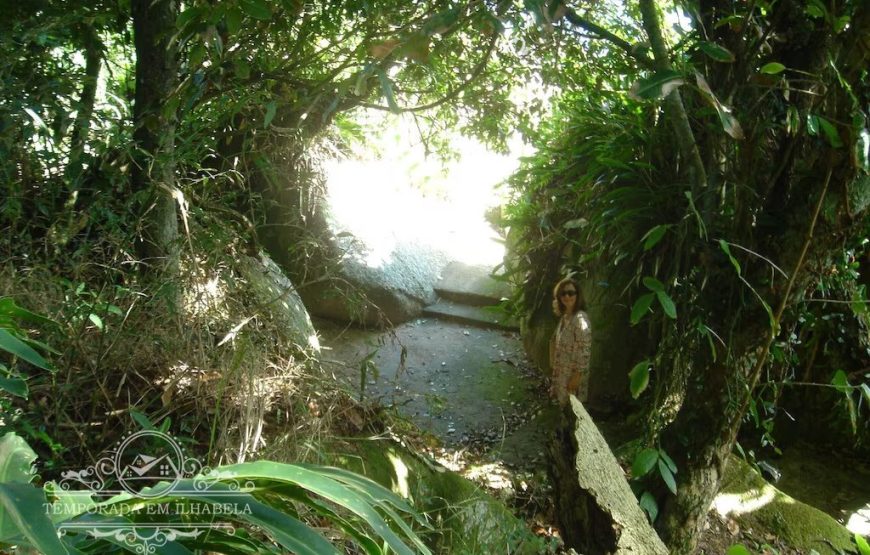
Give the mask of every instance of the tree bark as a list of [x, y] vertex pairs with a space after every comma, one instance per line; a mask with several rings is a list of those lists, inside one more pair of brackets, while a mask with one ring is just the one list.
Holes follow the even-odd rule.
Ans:
[[134, 114], [134, 140], [137, 150], [132, 176], [133, 191], [139, 198], [138, 204], [141, 221], [141, 234], [137, 250], [143, 261], [154, 269], [175, 271], [177, 264], [177, 249], [178, 225], [174, 197], [175, 183], [174, 139], [176, 123], [175, 111], [168, 102], [178, 83], [178, 65], [177, 52], [171, 41], [178, 10], [177, 0], [132, 0], [132, 6], [135, 48], [137, 57]]
[[76, 118], [71, 135], [71, 143], [67, 173], [68, 179], [73, 189], [77, 189], [76, 183], [82, 171], [82, 157], [84, 153], [84, 147], [87, 142], [90, 125], [95, 103], [96, 91], [101, 67], [102, 45], [96, 31], [90, 26], [85, 29], [85, 76], [78, 105]]
[[566, 545], [576, 548], [584, 555], [641, 553], [647, 555], [667, 555], [668, 551], [647, 520], [627, 482], [624, 473], [603, 437], [580, 401], [573, 395], [563, 413], [562, 423], [552, 446], [552, 462], [551, 472], [556, 486], [556, 503]]

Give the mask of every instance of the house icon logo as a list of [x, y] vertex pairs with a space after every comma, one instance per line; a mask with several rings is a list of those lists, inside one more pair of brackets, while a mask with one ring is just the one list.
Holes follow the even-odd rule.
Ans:
[[184, 476], [184, 467], [185, 459], [182, 449], [175, 439], [164, 433], [152, 430], [143, 430], [128, 436], [121, 444], [115, 454], [114, 466], [117, 479], [124, 490], [140, 498], [156, 498], [172, 492]]

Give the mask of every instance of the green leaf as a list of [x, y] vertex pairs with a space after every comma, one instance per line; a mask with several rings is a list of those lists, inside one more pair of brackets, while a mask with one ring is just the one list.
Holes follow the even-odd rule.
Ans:
[[250, 67], [247, 61], [244, 58], [240, 58], [233, 61], [235, 73], [238, 78], [244, 80], [248, 79], [250, 75]]
[[383, 70], [377, 67], [377, 73], [382, 93], [386, 99], [391, 112], [396, 113], [400, 113], [400, 109], [397, 103], [394, 95], [392, 82]]
[[658, 466], [659, 472], [661, 476], [668, 488], [673, 494], [677, 495], [677, 487], [674, 476], [667, 464], [660, 458], [658, 460]]
[[832, 378], [831, 383], [838, 391], [847, 395], [851, 393], [851, 387], [848, 381], [846, 373], [841, 369], [837, 370]]
[[677, 474], [677, 467], [675, 463], [672, 459], [664, 450], [660, 448], [659, 453], [660, 458], [665, 462], [672, 473]]
[[[413, 555], [413, 553], [389, 527], [363, 494], [351, 490], [344, 485], [329, 477], [305, 467], [266, 461], [259, 461], [222, 467], [215, 473], [214, 477], [234, 479], [241, 481], [264, 479], [296, 484], [324, 498], [340, 505], [360, 517], [399, 555]], [[383, 495], [396, 497], [393, 493], [374, 482], [368, 481], [370, 491]]]
[[860, 384], [860, 388], [866, 403], [870, 406], [870, 387], [869, 385], [865, 383]]
[[807, 114], [807, 131], [811, 136], [815, 136], [818, 134], [819, 126], [819, 117], [812, 114]]
[[647, 491], [641, 497], [639, 503], [640, 507], [648, 514], [651, 523], [656, 520], [658, 513], [658, 505], [653, 495]]
[[819, 0], [809, 0], [805, 9], [805, 13], [812, 18], [823, 18], [827, 16], [827, 9], [823, 3]]
[[666, 315], [672, 319], [677, 319], [677, 312], [676, 307], [672, 299], [668, 296], [666, 292], [662, 291], [656, 291], [655, 294]]
[[639, 478], [648, 474], [655, 466], [659, 456], [658, 450], [651, 448], [646, 448], [638, 453], [635, 457], [632, 464], [632, 478]]
[[870, 545], [864, 537], [857, 533], [854, 534], [854, 540], [859, 551], [860, 555], [870, 555]]
[[720, 119], [723, 129], [728, 135], [737, 140], [740, 140], [744, 138], [744, 133], [740, 124], [736, 117], [731, 113], [731, 109], [720, 104], [717, 108]]
[[201, 65], [204, 59], [206, 54], [206, 50], [205, 45], [200, 42], [193, 46], [190, 51], [188, 62], [188, 66], [191, 71], [198, 69]]
[[7, 432], [0, 440], [0, 483], [30, 483], [34, 476], [33, 464], [37, 456], [24, 439], [12, 432]]
[[28, 542], [40, 552], [47, 555], [66, 555], [71, 552], [63, 545], [58, 537], [57, 531], [45, 512], [46, 497], [43, 491], [29, 484], [21, 483], [0, 483], [0, 540], [7, 539], [19, 533], [25, 537]]
[[716, 110], [724, 130], [728, 135], [737, 140], [744, 139], [744, 133], [737, 119], [733, 116], [731, 108], [723, 104], [713, 92], [703, 75], [696, 72], [696, 82], [701, 93]]
[[59, 326], [57, 322], [51, 319], [27, 310], [16, 305], [13, 298], [9, 297], [0, 298], [0, 318], [12, 318], [25, 321], [36, 324], [42, 324], [46, 325]]
[[264, 0], [240, 0], [240, 5], [243, 11], [253, 18], [264, 21], [270, 20], [272, 15], [268, 5]]
[[24, 342], [10, 333], [5, 328], [0, 328], [0, 349], [4, 350], [15, 356], [20, 358], [37, 367], [47, 370], [52, 370], [51, 366], [43, 357]]
[[155, 426], [146, 415], [136, 410], [130, 409], [130, 414], [134, 421], [144, 430], [156, 430]]
[[819, 115], [818, 120], [819, 124], [829, 143], [834, 148], [839, 148], [843, 146], [842, 141], [836, 128], [832, 123]]
[[639, 323], [649, 310], [655, 294], [653, 293], [647, 293], [649, 294], [642, 295], [634, 304], [631, 311], [630, 322], [632, 326]]
[[660, 281], [653, 277], [644, 277], [641, 282], [650, 290], [656, 292], [664, 290], [664, 285]]
[[192, 7], [185, 10], [179, 14], [176, 20], [176, 26], [178, 29], [182, 29], [189, 23], [197, 19], [201, 19], [204, 14], [204, 9], [201, 7]]
[[276, 114], [277, 109], [277, 105], [274, 100], [266, 103], [266, 110], [264, 118], [264, 122], [263, 127], [268, 128], [274, 118]]
[[741, 544], [736, 544], [731, 546], [730, 546], [726, 552], [726, 555], [753, 555], [746, 547]]
[[730, 248], [728, 243], [722, 239], [718, 241], [721, 250], [727, 255], [732, 265], [735, 269], [738, 275], [741, 275], [741, 267], [739, 263], [730, 252]]
[[845, 30], [849, 23], [851, 19], [849, 15], [843, 15], [836, 18], [833, 23], [834, 33], [840, 33]]
[[778, 62], [771, 62], [764, 65], [760, 68], [760, 72], [764, 74], [774, 75], [780, 73], [786, 69], [786, 66]]
[[661, 241], [670, 226], [671, 225], [661, 224], [652, 228], [646, 233], [642, 239], [644, 241], [643, 250], [648, 251]]
[[647, 100], [660, 98], [665, 96], [685, 82], [683, 74], [672, 70], [663, 70], [656, 73], [650, 77], [639, 80], [632, 85], [629, 95], [636, 100]]
[[727, 49], [715, 43], [705, 41], [699, 44], [701, 50], [709, 57], [716, 61], [726, 63], [731, 63], [735, 61], [735, 57], [733, 53]]
[[19, 377], [13, 377], [9, 378], [5, 377], [0, 377], [0, 389], [1, 389], [11, 394], [27, 400], [29, 394], [29, 390], [26, 381]]
[[227, 30], [231, 35], [235, 35], [241, 28], [244, 16], [241, 10], [236, 7], [230, 7], [227, 11], [225, 18], [226, 18], [226, 22]]
[[629, 373], [630, 381], [630, 391], [633, 398], [637, 399], [644, 390], [648, 387], [650, 376], [650, 362], [646, 359], [635, 365]]
[[88, 317], [91, 322], [101, 331], [105, 330], [104, 329], [104, 325], [102, 320], [97, 314], [91, 313], [90, 313]]

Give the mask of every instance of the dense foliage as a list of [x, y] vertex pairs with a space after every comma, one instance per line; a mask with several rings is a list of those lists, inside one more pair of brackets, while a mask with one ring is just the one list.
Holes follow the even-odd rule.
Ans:
[[653, 382], [647, 442], [673, 457], [675, 464], [658, 464], [663, 482], [654, 488], [661, 510], [657, 525], [675, 553], [689, 553], [744, 416], [759, 425], [763, 446], [772, 443], [772, 425], [782, 393], [802, 383], [828, 385], [846, 409], [845, 428], [865, 431], [867, 395], [868, 330], [867, 285], [858, 270], [868, 251], [868, 77], [866, 72], [868, 13], [858, 2], [832, 6], [783, 2], [738, 7], [726, 3], [704, 2], [685, 6], [689, 28], [676, 27], [675, 44], [665, 50], [656, 9], [644, 2], [636, 25], [645, 29], [654, 60], [638, 45], [634, 64], [617, 69], [594, 59], [578, 73], [599, 90], [579, 89], [562, 97], [559, 113], [537, 143], [539, 152], [512, 181], [516, 195], [506, 219], [515, 256], [511, 270], [524, 285], [520, 305], [530, 314], [545, 304], [548, 286], [560, 272], [571, 271], [587, 277], [586, 292], [606, 288], [604, 302], [631, 307], [623, 326], [645, 326], [653, 346], [630, 372], [632, 393], [637, 398]]
[[[270, 400], [252, 385], [262, 380], [303, 382], [313, 362], [299, 345], [270, 339], [281, 333], [242, 288], [240, 264], [264, 248], [302, 287], [327, 275], [335, 250], [323, 233], [317, 162], [362, 135], [352, 110], [362, 108], [412, 114], [430, 151], [448, 150], [437, 131], [458, 128], [501, 149], [513, 129], [533, 138], [539, 152], [512, 181], [517, 194], [505, 220], [514, 257], [508, 270], [522, 282], [522, 308], [538, 311], [555, 276], [567, 269], [584, 272], [606, 302], [627, 307], [624, 325], [643, 328], [650, 348], [630, 373], [634, 396], [650, 391], [646, 454], [664, 481], [649, 485], [644, 506], [657, 508], [659, 529], [675, 552], [689, 552], [743, 419], [755, 421], [770, 444], [772, 419], [798, 382], [830, 385], [853, 430], [865, 429], [867, 348], [868, 148], [868, 8], [859, 1], [685, 2], [661, 10], [653, 1], [584, 5], [542, 1], [314, 2], [283, 0], [76, 2], [39, 1], [3, 3], [0, 24], [0, 295], [0, 309], [2, 429], [23, 435], [53, 473], [64, 459], [83, 459], [142, 413], [174, 420], [214, 461], [241, 460], [258, 449]], [[293, 407], [268, 424], [300, 430], [320, 394], [308, 384], [306, 395], [275, 392]], [[554, 116], [542, 123], [548, 93], [559, 97]], [[679, 24], [663, 28], [663, 12]]]

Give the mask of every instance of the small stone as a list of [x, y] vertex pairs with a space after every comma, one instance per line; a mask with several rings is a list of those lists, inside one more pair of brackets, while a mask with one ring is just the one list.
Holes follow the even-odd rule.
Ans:
[[447, 363], [444, 361], [442, 361], [441, 364], [442, 368], [444, 365], [445, 367]]

